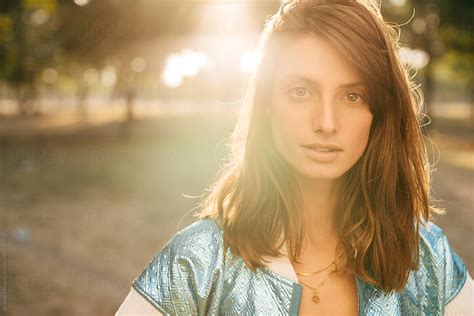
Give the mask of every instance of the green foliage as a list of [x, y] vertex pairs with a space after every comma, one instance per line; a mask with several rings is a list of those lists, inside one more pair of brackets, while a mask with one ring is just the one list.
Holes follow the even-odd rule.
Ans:
[[436, 62], [435, 66], [436, 72], [435, 74], [437, 78], [442, 78], [443, 81], [450, 82], [451, 84], [456, 83], [460, 85], [463, 85], [470, 82], [474, 79], [473, 75], [474, 71], [474, 52], [462, 52], [454, 50], [450, 50], [445, 52], [441, 58]]
[[53, 63], [54, 39], [50, 36], [54, 30], [54, 23], [50, 21], [54, 19], [54, 15], [57, 5], [56, 0], [24, 0], [20, 1], [6, 0], [0, 7], [0, 78], [16, 86], [27, 85], [32, 85], [40, 72], [45, 66]]
[[21, 0], [21, 6], [26, 10], [33, 10], [40, 9], [44, 10], [49, 13], [51, 13], [55, 11], [57, 6], [56, 0]]

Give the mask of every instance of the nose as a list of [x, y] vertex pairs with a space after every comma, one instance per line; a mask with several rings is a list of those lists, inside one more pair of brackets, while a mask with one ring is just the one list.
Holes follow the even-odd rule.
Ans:
[[316, 103], [314, 107], [313, 115], [312, 120], [312, 128], [315, 133], [334, 134], [338, 129], [338, 124], [337, 115], [334, 102], [331, 98], [326, 97], [324, 98], [320, 98]]

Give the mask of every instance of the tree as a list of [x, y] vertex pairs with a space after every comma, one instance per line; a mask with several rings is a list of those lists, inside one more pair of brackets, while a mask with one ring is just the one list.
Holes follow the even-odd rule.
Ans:
[[10, 83], [16, 91], [18, 100], [18, 112], [23, 115], [34, 112], [35, 82], [39, 74], [46, 65], [52, 65], [54, 53], [57, 46], [54, 39], [50, 35], [55, 31], [55, 20], [56, 0], [25, 0], [21, 1], [9, 0], [4, 0], [0, 5], [0, 79]]

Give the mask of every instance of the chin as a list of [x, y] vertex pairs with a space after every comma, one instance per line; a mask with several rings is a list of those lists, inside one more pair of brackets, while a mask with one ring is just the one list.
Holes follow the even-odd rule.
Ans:
[[296, 173], [300, 176], [306, 179], [311, 180], [334, 180], [338, 179], [345, 174], [346, 170], [336, 170], [336, 168], [327, 167], [321, 166], [323, 167], [316, 168], [312, 168], [312, 170], [307, 170], [295, 169]]

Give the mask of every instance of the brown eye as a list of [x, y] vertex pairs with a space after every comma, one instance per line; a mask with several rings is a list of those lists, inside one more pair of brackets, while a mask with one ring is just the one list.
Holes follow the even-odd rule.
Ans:
[[363, 101], [362, 96], [360, 94], [356, 93], [352, 92], [354, 93], [349, 93], [346, 95], [346, 99], [350, 102], [359, 102]]
[[297, 87], [290, 90], [292, 96], [299, 98], [301, 98], [307, 96], [308, 90], [306, 88], [302, 87]]

